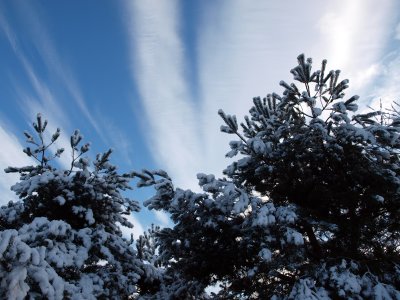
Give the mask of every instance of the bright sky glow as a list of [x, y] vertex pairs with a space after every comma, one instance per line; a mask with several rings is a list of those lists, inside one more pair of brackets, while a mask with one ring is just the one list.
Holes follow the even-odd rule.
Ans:
[[[349, 78], [351, 89], [347, 94], [360, 94], [362, 103], [374, 105], [381, 99], [385, 105], [400, 98], [400, 2], [396, 0], [375, 0], [290, 1], [223, 0], [217, 1], [152, 0], [140, 1], [49, 1], [0, 0], [0, 170], [8, 166], [21, 166], [30, 162], [21, 151], [24, 140], [22, 132], [28, 129], [37, 112], [41, 112], [49, 121], [51, 131], [60, 126], [63, 134], [59, 144], [67, 149], [69, 136], [77, 127], [92, 144], [92, 154], [111, 148], [115, 149], [113, 161], [122, 170], [165, 169], [179, 187], [197, 189], [196, 172], [213, 173], [221, 177], [221, 171], [229, 162], [224, 157], [231, 137], [219, 132], [220, 119], [216, 112], [221, 108], [227, 113], [237, 115], [239, 120], [248, 111], [253, 97], [281, 91], [278, 82], [282, 79], [290, 81], [291, 77], [289, 71], [296, 63], [297, 54], [304, 53], [319, 65], [323, 58], [328, 59], [328, 68], [342, 69], [342, 78]], [[164, 226], [169, 222], [165, 214], [146, 211], [143, 207], [143, 212], [133, 220], [136, 224], [135, 236], [153, 221]], [[10, 186], [17, 178], [2, 173], [0, 177], [0, 203], [6, 203], [13, 197]], [[140, 191], [131, 195], [142, 202], [152, 191]], [[70, 156], [66, 153], [60, 163], [68, 166]]]

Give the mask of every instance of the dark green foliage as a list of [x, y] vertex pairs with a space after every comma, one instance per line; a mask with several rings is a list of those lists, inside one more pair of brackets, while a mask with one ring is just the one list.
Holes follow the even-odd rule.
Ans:
[[348, 80], [339, 80], [340, 70], [327, 72], [325, 60], [320, 70], [312, 72], [312, 61], [300, 54], [297, 65], [291, 72], [302, 87], [281, 81], [284, 90], [282, 96], [273, 93], [264, 98], [254, 97], [250, 114], [239, 126], [235, 117], [218, 111], [226, 125], [221, 126], [221, 131], [235, 135], [240, 139], [230, 143], [231, 150], [226, 156], [233, 157], [240, 154], [239, 158], [224, 170], [226, 177], [216, 181], [212, 175], [199, 175], [199, 182], [205, 193], [201, 194], [175, 189], [167, 175], [156, 180], [156, 173], [141, 174], [143, 185], [155, 185], [158, 194], [144, 204], [151, 209], [161, 209], [170, 213], [176, 225], [171, 229], [163, 229], [157, 235], [161, 260], [166, 268], [165, 276], [156, 296], [160, 298], [208, 298], [203, 289], [212, 283], [221, 283], [221, 291], [215, 297], [224, 299], [263, 298], [275, 297], [292, 299], [365, 298], [400, 297], [400, 242], [399, 222], [400, 218], [399, 179], [400, 128], [398, 123], [399, 115], [396, 110], [356, 114], [358, 95], [344, 100]]
[[89, 158], [83, 156], [89, 149], [89, 144], [81, 145], [82, 136], [77, 129], [71, 137], [72, 161], [70, 167], [66, 169], [58, 168], [53, 159], [59, 157], [65, 149], [58, 149], [52, 152], [52, 147], [61, 133], [58, 128], [47, 144], [45, 135], [46, 123], [38, 113], [37, 120], [33, 125], [36, 132], [36, 137], [26, 132], [27, 141], [31, 146], [24, 149], [25, 153], [36, 160], [38, 164], [20, 168], [8, 167], [5, 172], [16, 172], [20, 174], [20, 181], [12, 187], [21, 200], [17, 202], [12, 202], [0, 209], [0, 234], [3, 239], [3, 246], [0, 250], [0, 282], [2, 289], [0, 297], [15, 299], [45, 297], [49, 299], [58, 299], [75, 297], [75, 299], [125, 299], [137, 292], [137, 284], [145, 269], [130, 242], [123, 237], [119, 225], [133, 226], [124, 216], [140, 209], [137, 202], [124, 197], [121, 192], [130, 188], [129, 181], [134, 177], [133, 173], [119, 174], [116, 167], [109, 162], [111, 150], [97, 156], [92, 165]]

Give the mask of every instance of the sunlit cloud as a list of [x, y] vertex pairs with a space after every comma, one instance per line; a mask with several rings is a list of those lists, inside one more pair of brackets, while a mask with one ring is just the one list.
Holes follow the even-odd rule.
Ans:
[[[379, 63], [386, 46], [386, 41], [390, 35], [388, 29], [393, 22], [393, 9], [394, 1], [383, 1], [377, 9], [372, 1], [356, 1], [346, 4], [341, 1], [332, 1], [328, 4], [316, 2], [281, 3], [264, 1], [231, 1], [220, 4], [217, 9], [211, 4], [205, 8], [198, 36], [199, 70], [200, 88], [203, 122], [202, 126], [206, 157], [204, 168], [216, 174], [229, 163], [221, 158], [228, 150], [227, 141], [238, 137], [225, 138], [221, 133], [217, 133], [221, 121], [215, 112], [220, 108], [231, 114], [236, 114], [240, 120], [250, 107], [254, 96], [264, 96], [268, 93], [282, 91], [277, 82], [282, 79], [292, 81], [289, 71], [296, 63], [297, 54], [303, 53], [312, 57], [317, 68], [323, 58], [328, 58], [328, 68], [343, 69], [343, 79], [350, 76], [352, 89], [350, 93], [354, 91], [361, 92], [368, 88], [368, 84], [381, 72]], [[301, 11], [297, 17], [288, 11]], [[282, 15], [278, 12], [289, 12]]]
[[133, 228], [126, 227], [121, 225], [119, 225], [122, 232], [123, 236], [124, 237], [129, 240], [131, 237], [131, 235], [132, 233], [135, 240], [139, 238], [140, 235], [143, 235], [144, 231], [144, 229], [140, 222], [131, 214], [127, 216], [124, 217], [132, 224], [133, 224]]
[[158, 222], [157, 224], [161, 226], [162, 227], [167, 227], [171, 225], [171, 221], [169, 215], [162, 211], [153, 211], [154, 214], [156, 219]]
[[340, 69], [343, 71], [343, 76], [350, 79], [350, 87], [352, 92], [357, 93], [363, 96], [367, 93], [370, 86], [373, 81], [379, 73], [380, 64], [387, 48], [388, 44], [392, 37], [392, 30], [396, 15], [396, 1], [390, 0], [383, 0], [377, 6], [375, 1], [358, 0], [345, 2], [338, 0], [334, 1], [330, 1], [325, 10], [321, 12], [321, 16], [317, 23], [317, 28], [320, 35], [315, 47], [319, 53], [328, 59], [328, 63], [331, 68]]
[[[126, 2], [129, 13], [127, 25], [130, 40], [131, 66], [134, 81], [138, 84], [142, 103], [145, 110], [147, 137], [154, 159], [173, 176], [177, 185], [190, 188], [195, 187], [195, 174], [199, 172], [214, 173], [221, 176], [221, 171], [230, 162], [223, 157], [228, 150], [228, 142], [236, 137], [220, 133], [219, 128], [222, 122], [216, 112], [221, 108], [231, 114], [236, 114], [240, 120], [251, 106], [253, 97], [281, 91], [278, 82], [282, 79], [291, 81], [289, 70], [296, 64], [296, 55], [303, 53], [314, 58], [314, 63], [318, 66], [323, 58], [328, 58], [328, 68], [343, 69], [343, 78], [350, 78], [352, 88], [349, 93], [357, 93], [367, 97], [371, 92], [371, 85], [387, 68], [380, 64], [388, 45], [388, 39], [392, 38], [396, 4], [395, 0], [384, 0], [377, 6], [375, 1], [358, 0], [350, 2], [338, 0], [323, 3], [318, 1], [304, 2], [233, 1], [204, 2], [200, 6], [195, 42], [197, 56], [190, 58], [196, 62], [198, 82], [191, 82], [183, 75], [186, 68], [185, 47], [181, 40], [180, 31], [184, 19], [178, 12], [180, 8], [178, 2], [148, 1]], [[194, 84], [198, 93], [195, 100], [191, 88]]]
[[11, 190], [11, 186], [19, 181], [19, 175], [15, 173], [4, 173], [4, 169], [10, 166], [15, 167], [21, 167], [35, 164], [35, 162], [22, 152], [23, 147], [15, 135], [7, 128], [5, 124], [0, 124], [0, 137], [2, 148], [0, 152], [0, 205], [3, 205], [7, 203], [11, 200], [15, 201], [18, 197]]
[[381, 71], [379, 75], [379, 78], [370, 90], [367, 98], [369, 101], [368, 105], [375, 109], [379, 109], [381, 103], [384, 108], [390, 108], [394, 101], [400, 104], [400, 84], [399, 86], [400, 78], [400, 51], [393, 51], [384, 58], [381, 63]]

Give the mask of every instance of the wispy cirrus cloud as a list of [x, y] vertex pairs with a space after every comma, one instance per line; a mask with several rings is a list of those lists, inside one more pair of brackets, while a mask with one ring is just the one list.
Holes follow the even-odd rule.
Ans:
[[377, 6], [375, 1], [367, 0], [369, 1], [357, 0], [344, 3], [339, 0], [329, 2], [318, 21], [317, 28], [320, 38], [315, 47], [319, 52], [324, 54], [328, 60], [331, 66], [343, 70], [344, 76], [350, 79], [350, 84], [351, 90], [362, 95], [359, 96], [365, 96], [371, 88], [375, 79], [379, 76], [382, 66], [382, 60], [385, 55], [392, 40], [393, 28], [397, 24], [399, 2], [391, 0], [383, 0]]
[[158, 224], [162, 227], [167, 227], [171, 225], [171, 221], [169, 215], [166, 213], [162, 211], [155, 211], [153, 212], [155, 217], [158, 222]]
[[74, 76], [72, 71], [68, 64], [63, 61], [53, 43], [47, 30], [40, 20], [33, 4], [25, 2], [19, 8], [24, 16], [25, 22], [29, 25], [29, 29], [31, 33], [31, 41], [36, 47], [40, 55], [48, 70], [53, 74], [58, 77], [80, 110], [83, 115], [93, 127], [99, 136], [104, 140], [103, 130], [88, 107], [84, 98], [80, 87]]
[[[49, 120], [48, 130], [46, 132], [49, 141], [51, 136], [59, 126], [65, 134], [64, 128], [68, 128], [69, 126], [68, 120], [63, 112], [62, 108], [56, 100], [51, 90], [39, 77], [32, 64], [27, 58], [20, 46], [20, 42], [17, 36], [12, 29], [4, 16], [0, 11], [0, 28], [7, 38], [16, 56], [20, 62], [30, 83], [32, 88], [36, 95], [36, 97], [29, 93], [26, 88], [22, 88], [20, 84], [15, 84], [15, 89], [16, 93], [19, 97], [19, 101], [29, 120], [35, 120], [37, 112], [42, 112], [45, 118]], [[63, 167], [68, 168], [70, 167], [69, 142], [67, 138], [63, 133], [59, 138], [55, 145], [58, 148], [62, 148], [66, 149], [66, 155], [61, 156], [60, 162]], [[9, 164], [14, 163], [10, 159]]]
[[[305, 12], [302, 21], [284, 13], [290, 6], [281, 2], [255, 1], [222, 1], [217, 10], [211, 2], [204, 6], [201, 15], [197, 39], [198, 51], [199, 88], [201, 101], [202, 128], [203, 144], [205, 149], [204, 170], [219, 175], [224, 167], [228, 164], [228, 160], [222, 158], [229, 148], [228, 141], [238, 138], [218, 132], [222, 121], [217, 114], [218, 108], [228, 113], [237, 115], [239, 120], [246, 114], [252, 103], [252, 98], [256, 96], [262, 96], [277, 89], [277, 83], [281, 79], [288, 79], [287, 72], [293, 65], [293, 61], [298, 54], [306, 50], [298, 43], [303, 37], [297, 23], [304, 22], [303, 27], [311, 23], [309, 17], [312, 12]], [[300, 4], [292, 4], [291, 10], [295, 11], [299, 9]]]
[[17, 138], [5, 124], [0, 123], [0, 139], [2, 142], [2, 149], [0, 152], [0, 172], [4, 174], [0, 175], [0, 205], [3, 205], [7, 203], [11, 200], [16, 200], [17, 196], [10, 189], [12, 185], [16, 183], [19, 179], [19, 175], [14, 173], [9, 173], [7, 174], [2, 171], [9, 166], [16, 167], [21, 167], [34, 164], [34, 161], [27, 156], [22, 151], [23, 147]]
[[[24, 18], [20, 24], [26, 28], [25, 35], [21, 36], [14, 31], [5, 14], [6, 10], [0, 10], [0, 33], [5, 37], [19, 62], [29, 82], [29, 86], [21, 83], [21, 80], [14, 80], [14, 89], [17, 96], [17, 102], [25, 113], [28, 124], [35, 119], [38, 112], [42, 113], [43, 117], [49, 121], [46, 132], [49, 140], [58, 127], [61, 128], [61, 135], [55, 144], [54, 151], [58, 148], [64, 148], [65, 152], [58, 161], [65, 168], [69, 168], [71, 164], [71, 158], [69, 136], [72, 126], [70, 117], [66, 112], [64, 104], [57, 98], [66, 91], [78, 106], [79, 110], [93, 127], [102, 140], [110, 146], [123, 146], [118, 151], [127, 163], [129, 156], [130, 150], [123, 132], [110, 125], [112, 121], [100, 125], [88, 107], [83, 97], [78, 83], [75, 79], [69, 65], [64, 62], [54, 45], [47, 30], [37, 14], [33, 3], [20, 2], [12, 8], [17, 10]], [[51, 82], [40, 77], [42, 72], [38, 68], [38, 63], [34, 61], [29, 49], [23, 46], [27, 39], [36, 49], [41, 61], [52, 78], [62, 83], [63, 90], [61, 92], [59, 86], [52, 86]], [[13, 163], [12, 156], [6, 156], [10, 159], [9, 164]]]
[[151, 0], [149, 1], [129, 1], [125, 2], [128, 13], [127, 18], [127, 25], [130, 42], [131, 64], [132, 77], [137, 84], [146, 119], [144, 123], [151, 151], [156, 162], [169, 171], [179, 184], [186, 185], [193, 185], [195, 173], [188, 177], [182, 170], [186, 169], [191, 171], [200, 167], [199, 160], [202, 154], [202, 145], [198, 139], [199, 134], [197, 125], [198, 115], [192, 101], [185, 74], [185, 58], [184, 47], [179, 35], [179, 1], [159, 1]]
[[139, 236], [143, 234], [144, 233], [144, 229], [142, 225], [137, 219], [134, 215], [130, 214], [124, 217], [133, 225], [133, 228], [129, 228], [121, 225], [119, 225], [122, 232], [123, 236], [124, 237], [129, 240], [131, 237], [131, 235], [132, 233], [135, 240], [139, 238]]
[[[97, 121], [104, 119], [99, 112], [89, 108], [78, 83], [73, 74], [72, 70], [59, 54], [45, 26], [38, 16], [34, 4], [20, 1], [14, 8], [24, 17], [23, 24], [26, 28], [26, 33], [23, 37], [16, 34], [4, 14], [0, 12], [0, 28], [22, 66], [34, 92], [18, 82], [15, 83], [15, 90], [19, 97], [19, 101], [29, 120], [34, 119], [37, 112], [41, 112], [49, 121], [50, 132], [60, 126], [62, 133], [56, 146], [65, 148], [66, 152], [61, 158], [62, 166], [70, 166], [70, 160], [68, 136], [73, 128], [70, 116], [66, 112], [64, 103], [58, 97], [64, 98], [65, 91], [77, 106], [79, 112], [95, 130], [98, 135], [108, 147], [118, 147], [117, 152], [121, 155], [125, 162], [129, 163], [130, 145], [123, 131], [113, 126], [111, 121], [106, 123]], [[32, 44], [51, 77], [61, 83], [61, 91], [59, 86], [53, 87], [50, 83], [43, 80], [36, 64], [29, 59], [30, 55], [21, 44], [27, 41]]]
[[32, 116], [30, 114], [32, 108], [38, 109], [48, 118], [54, 119], [57, 126], [64, 128], [70, 131], [72, 127], [70, 117], [65, 112], [62, 101], [57, 100], [57, 97], [66, 92], [76, 105], [80, 113], [94, 129], [103, 142], [112, 147], [119, 146], [118, 151], [125, 160], [129, 157], [130, 153], [126, 140], [126, 137], [122, 130], [115, 128], [115, 126], [108, 126], [98, 120], [105, 120], [100, 112], [89, 108], [79, 84], [76, 79], [70, 66], [66, 63], [57, 50], [45, 25], [39, 17], [34, 4], [25, 2], [18, 2], [19, 5], [15, 5], [15, 9], [19, 10], [20, 14], [24, 16], [24, 26], [26, 26], [26, 34], [23, 39], [28, 38], [29, 42], [33, 44], [45, 67], [52, 78], [61, 83], [63, 91], [60, 94], [59, 88], [53, 88], [47, 83], [41, 80], [39, 72], [35, 69], [34, 64], [27, 58], [28, 56], [21, 44], [19, 38], [15, 33], [4, 15], [0, 13], [0, 26], [10, 44], [15, 54], [21, 63], [28, 77], [37, 97], [32, 97], [32, 94], [24, 88], [16, 84], [16, 89], [18, 89], [20, 95], [29, 95], [22, 98], [23, 106], [30, 109], [25, 109], [31, 120]]
[[383, 58], [380, 67], [378, 77], [379, 75], [379, 80], [376, 80], [376, 84], [368, 90], [367, 100], [368, 100], [367, 104], [371, 107], [378, 110], [381, 103], [384, 108], [390, 108], [394, 101], [400, 105], [400, 84], [399, 86], [400, 78], [400, 51], [392, 51]]
[[400, 16], [398, 12], [400, 7], [398, 1], [384, 0], [377, 6], [375, 1], [369, 1], [355, 0], [339, 7], [335, 11], [335, 1], [330, 3], [327, 11], [323, 14], [318, 23], [318, 29], [322, 37], [319, 47], [330, 59], [331, 65], [343, 70], [344, 76], [350, 79], [350, 93], [361, 95], [360, 103], [364, 104], [364, 111], [369, 110], [368, 105], [378, 109], [380, 100], [386, 108], [399, 96], [400, 90], [398, 86], [400, 62], [400, 52], [395, 50], [398, 46], [396, 25]]
[[221, 134], [216, 133], [218, 125], [222, 123], [215, 114], [219, 107], [228, 112], [241, 116], [249, 110], [252, 97], [282, 90], [277, 83], [282, 79], [292, 81], [289, 71], [296, 63], [297, 54], [303, 53], [312, 57], [318, 66], [323, 58], [328, 58], [328, 67], [342, 69], [345, 76], [351, 79], [350, 85], [355, 87], [350, 92], [360, 92], [365, 96], [370, 83], [379, 75], [381, 58], [386, 49], [391, 27], [395, 19], [394, 9], [395, 1], [390, 0], [381, 2], [378, 8], [374, 1], [354, 1], [350, 2], [332, 1], [327, 4], [316, 1], [291, 3], [263, 1], [226, 1], [216, 9], [213, 4], [205, 8], [198, 35], [199, 69], [200, 87], [202, 102], [203, 129], [205, 140], [203, 144], [207, 147], [207, 166], [214, 172], [228, 164], [220, 158], [228, 149], [226, 139], [221, 138]]
[[[190, 180], [196, 172], [202, 171], [218, 174], [229, 163], [222, 157], [228, 149], [227, 142], [233, 138], [218, 132], [221, 121], [217, 114], [219, 108], [242, 117], [251, 105], [251, 98], [282, 89], [278, 85], [279, 80], [292, 80], [288, 71], [296, 64], [296, 56], [303, 52], [312, 57], [318, 65], [323, 58], [328, 58], [330, 68], [339, 68], [345, 71], [343, 78], [350, 77], [355, 90], [363, 95], [368, 95], [371, 83], [386, 69], [379, 64], [387, 48], [388, 41], [396, 16], [396, 0], [384, 0], [376, 7], [376, 2], [356, 0], [350, 3], [339, 0], [324, 3], [317, 1], [288, 3], [284, 2], [231, 0], [233, 1], [205, 2], [199, 5], [199, 15], [195, 40], [197, 56], [190, 58], [196, 61], [198, 82], [190, 82], [183, 72], [187, 67], [184, 53], [189, 49], [184, 48], [180, 27], [191, 21], [178, 14], [180, 2], [148, 1], [128, 2], [130, 20], [128, 24], [131, 43], [131, 59], [133, 78], [137, 82], [149, 127], [149, 140], [155, 159], [168, 170], [180, 185], [193, 188], [194, 182]], [[194, 104], [191, 86], [196, 85], [198, 103]]]

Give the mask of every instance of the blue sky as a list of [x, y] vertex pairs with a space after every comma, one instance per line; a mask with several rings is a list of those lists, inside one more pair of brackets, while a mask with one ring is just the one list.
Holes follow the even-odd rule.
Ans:
[[[40, 112], [49, 120], [50, 130], [60, 127], [64, 134], [59, 145], [68, 148], [68, 137], [78, 127], [87, 141], [92, 142], [92, 154], [114, 148], [113, 161], [122, 171], [161, 168], [169, 172], [178, 187], [196, 189], [196, 176], [198, 172], [220, 174], [229, 161], [224, 158], [231, 137], [219, 132], [221, 121], [217, 113], [219, 108], [240, 118], [249, 110], [252, 97], [282, 91], [277, 82], [291, 79], [289, 71], [296, 63], [297, 54], [304, 53], [318, 65], [323, 58], [328, 59], [328, 67], [342, 70], [342, 76], [350, 79], [350, 94], [359, 94], [364, 105], [375, 105], [380, 98], [385, 105], [400, 97], [400, 2], [396, 0], [266, 1], [247, 0], [191, 1], [158, 0], [124, 1], [87, 0], [83, 1], [44, 1], [0, 0], [0, 170], [10, 165], [21, 166], [30, 163], [21, 150], [24, 143], [22, 131], [28, 129], [36, 113]], [[136, 225], [136, 234], [153, 222], [166, 225], [168, 220], [164, 214], [144, 210], [132, 219]], [[0, 203], [5, 203], [14, 197], [9, 186], [18, 179], [14, 176], [2, 174], [0, 178]], [[152, 194], [149, 190], [131, 194], [140, 201]], [[69, 154], [63, 156], [60, 164], [69, 165]]]

